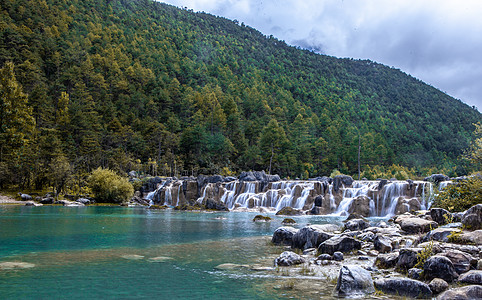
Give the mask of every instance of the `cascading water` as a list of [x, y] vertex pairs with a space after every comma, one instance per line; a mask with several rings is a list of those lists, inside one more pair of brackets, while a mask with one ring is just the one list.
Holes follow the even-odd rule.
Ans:
[[[355, 181], [350, 185], [343, 185], [335, 192], [334, 185], [324, 181], [280, 181], [263, 184], [257, 181], [230, 181], [232, 182], [208, 183], [201, 189], [201, 196], [196, 201], [202, 204], [207, 197], [213, 197], [217, 201], [223, 202], [229, 209], [262, 207], [277, 211], [285, 207], [291, 207], [302, 210], [312, 208], [315, 204], [315, 197], [322, 196], [317, 205], [324, 206], [320, 211], [326, 214], [345, 215], [350, 211], [356, 211], [357, 206], [364, 207], [363, 211], [371, 216], [385, 216], [412, 209], [425, 209], [430, 206], [433, 196], [433, 185], [429, 182], [416, 181], [412, 182], [401, 181], [387, 182], [379, 191], [379, 181]], [[165, 180], [154, 192], [150, 192], [146, 197], [150, 204], [161, 203], [172, 206], [179, 205], [182, 185], [179, 181]], [[450, 183], [440, 185], [442, 189]], [[418, 203], [414, 198], [418, 199], [421, 204], [413, 204]], [[258, 190], [264, 185], [264, 190]]]

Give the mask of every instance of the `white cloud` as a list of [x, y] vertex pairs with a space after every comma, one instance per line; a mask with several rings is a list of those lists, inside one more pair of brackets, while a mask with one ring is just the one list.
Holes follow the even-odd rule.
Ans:
[[267, 35], [271, 34], [291, 44], [317, 50], [332, 56], [368, 59], [399, 68], [426, 82], [471, 105], [476, 105], [482, 112], [482, 85], [478, 82], [482, 77], [482, 1], [476, 0], [389, 0], [301, 0], [167, 0], [166, 2], [177, 6], [190, 8], [196, 11], [204, 11], [246, 23]]

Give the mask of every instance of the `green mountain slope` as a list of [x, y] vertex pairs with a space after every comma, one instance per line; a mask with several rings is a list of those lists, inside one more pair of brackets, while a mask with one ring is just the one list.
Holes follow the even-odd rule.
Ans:
[[452, 167], [471, 139], [472, 123], [482, 120], [479, 112], [424, 83], [397, 70], [366, 60], [339, 59], [298, 49], [237, 22], [203, 13], [197, 13], [146, 0], [81, 1], [77, 0], [9, 0], [0, 2], [0, 67], [9, 61], [14, 62], [16, 78], [25, 91], [37, 125], [24, 147], [9, 147], [0, 157], [4, 169], [12, 171], [20, 165], [31, 171], [16, 176], [41, 186], [53, 180], [49, 177], [55, 161], [66, 161], [77, 170], [88, 170], [100, 166], [121, 170], [144, 168], [152, 173], [215, 173], [254, 169], [263, 169], [294, 177], [327, 174], [336, 168], [346, 173], [356, 173], [358, 144], [360, 139], [362, 169], [368, 166], [399, 164], [410, 167]]

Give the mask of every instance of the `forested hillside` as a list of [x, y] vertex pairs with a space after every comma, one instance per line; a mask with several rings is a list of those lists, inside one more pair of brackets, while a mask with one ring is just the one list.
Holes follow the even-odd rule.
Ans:
[[272, 36], [268, 37], [241, 23], [203, 13], [198, 13], [147, 0], [6, 0], [0, 2], [0, 54], [2, 106], [0, 112], [0, 183], [42, 186], [62, 183], [65, 174], [72, 173], [80, 181], [83, 174], [101, 166], [124, 172], [133, 169], [162, 175], [210, 173], [230, 173], [253, 169], [294, 177], [328, 175], [335, 169], [353, 175], [357, 169], [358, 144], [360, 140], [362, 170], [376, 166], [397, 164], [413, 168], [438, 167], [455, 170], [456, 160], [469, 144], [474, 123], [482, 119], [478, 111], [402, 72], [368, 60], [339, 59], [292, 47]]

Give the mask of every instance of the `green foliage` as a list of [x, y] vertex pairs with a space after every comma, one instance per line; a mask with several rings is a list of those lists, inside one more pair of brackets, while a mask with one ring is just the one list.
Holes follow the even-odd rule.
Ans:
[[455, 184], [449, 185], [442, 190], [435, 198], [433, 205], [434, 207], [438, 207], [446, 209], [450, 211], [464, 211], [473, 206], [477, 204], [482, 203], [482, 179], [480, 174], [477, 174]]
[[134, 190], [132, 184], [129, 183], [127, 179], [116, 174], [113, 170], [98, 168], [92, 172], [88, 180], [88, 185], [92, 192], [93, 192], [97, 202], [101, 202], [116, 203], [125, 202], [133, 196]]
[[428, 258], [435, 254], [433, 250], [433, 242], [432, 240], [428, 242], [428, 243], [422, 250], [422, 251], [417, 254], [417, 262], [414, 267], [414, 268], [418, 268], [423, 269], [423, 266]]
[[[339, 59], [295, 48], [271, 36], [267, 37], [249, 26], [203, 13], [197, 13], [150, 0], [98, 1], [11, 0], [0, 2], [0, 65], [2, 69], [0, 81], [3, 105], [0, 109], [0, 168], [6, 169], [9, 175], [0, 175], [0, 184], [34, 185], [39, 188], [50, 185], [49, 167], [58, 156], [67, 158], [73, 174], [87, 174], [100, 165], [120, 173], [135, 170], [145, 174], [170, 176], [203, 173], [236, 173], [250, 169], [263, 170], [283, 176], [305, 178], [327, 174], [336, 169], [345, 174], [356, 174], [359, 140], [361, 145], [361, 170], [367, 170], [367, 177], [394, 177], [405, 179], [415, 169], [418, 176], [425, 167], [443, 167], [460, 175], [474, 169], [475, 165], [461, 165], [458, 158], [471, 141], [474, 123], [481, 120], [481, 114], [468, 106], [398, 70], [367, 60]], [[408, 167], [388, 176], [377, 176], [392, 172], [391, 165]], [[382, 166], [388, 169], [370, 172], [369, 166]], [[14, 98], [18, 109], [11, 109]], [[79, 191], [84, 186], [76, 182]]]
[[476, 170], [482, 170], [482, 122], [477, 122], [479, 123], [473, 125], [475, 125], [474, 136], [475, 134], [475, 139], [472, 143], [467, 156], [469, 159], [474, 165]]
[[415, 178], [416, 174], [415, 170], [399, 165], [393, 164], [389, 166], [366, 166], [362, 172], [360, 176], [371, 180], [375, 180], [379, 178], [383, 178], [388, 179], [395, 178], [399, 180], [405, 180], [411, 178]]

